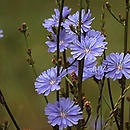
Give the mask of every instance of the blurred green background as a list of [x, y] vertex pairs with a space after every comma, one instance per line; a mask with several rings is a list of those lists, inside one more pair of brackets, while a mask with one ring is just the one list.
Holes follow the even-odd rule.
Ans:
[[[32, 50], [32, 54], [35, 61], [36, 70], [38, 74], [52, 66], [51, 61], [53, 54], [47, 52], [48, 47], [44, 44], [47, 39], [48, 32], [43, 28], [42, 24], [45, 19], [50, 18], [53, 13], [54, 8], [58, 8], [57, 7], [54, 0], [17, 0], [0, 0], [0, 27], [4, 32], [4, 38], [0, 39], [0, 87], [2, 90], [7, 102], [9, 106], [21, 129], [28, 128], [32, 130], [52, 130], [51, 126], [47, 123], [47, 119], [44, 113], [45, 102], [43, 96], [36, 93], [34, 87], [35, 76], [31, 68], [26, 61], [27, 56], [26, 53], [26, 47], [24, 38], [22, 34], [18, 31], [18, 27], [24, 22], [26, 22], [29, 28], [30, 36], [28, 39], [29, 45]], [[109, 54], [112, 52], [123, 52], [123, 34], [124, 28], [106, 11], [105, 17], [106, 21], [105, 29], [106, 29], [108, 45], [108, 49], [105, 53]], [[99, 92], [96, 84], [90, 79], [84, 83], [84, 88], [83, 88], [86, 93], [87, 100], [91, 101], [93, 115], [89, 123], [92, 124], [94, 120], [95, 112], [96, 114], [97, 101]], [[103, 0], [90, 0], [90, 5], [92, 16], [96, 18], [93, 22], [92, 27], [96, 30], [100, 30], [101, 23], [100, 16], [101, 18], [102, 9], [101, 11]], [[125, 7], [124, 0], [112, 1], [114, 0], [109, 0], [112, 5], [112, 8], [117, 17], [120, 12], [123, 16]], [[15, 130], [14, 126], [11, 121], [4, 107], [0, 103], [0, 120], [1, 124], [4, 120], [8, 120], [10, 123], [10, 130]], [[120, 88], [117, 81], [112, 84], [112, 91], [114, 95], [114, 101], [116, 102], [119, 96], [120, 92]], [[64, 4], [73, 9], [72, 12], [73, 14], [77, 9], [78, 1], [74, 0], [66, 0]], [[55, 93], [51, 93], [49, 96], [49, 101], [53, 102], [55, 97]], [[109, 112], [107, 107], [104, 103], [104, 119]], [[109, 100], [106, 85], [104, 89], [104, 94]], [[88, 129], [92, 130], [94, 128], [89, 127]], [[129, 85], [129, 80], [126, 84]], [[129, 29], [129, 35], [130, 33], [130, 27]], [[130, 36], [129, 38], [129, 42], [130, 43]], [[128, 48], [130, 47], [130, 44], [129, 44]], [[124, 108], [127, 110], [127, 107]]]

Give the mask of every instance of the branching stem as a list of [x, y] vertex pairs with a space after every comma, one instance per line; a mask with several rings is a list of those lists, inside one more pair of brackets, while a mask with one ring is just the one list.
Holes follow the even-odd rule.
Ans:
[[20, 130], [20, 128], [17, 123], [13, 115], [10, 110], [10, 109], [7, 104], [1, 89], [0, 90], [0, 100], [2, 101], [0, 101], [5, 108], [13, 123], [17, 130]]

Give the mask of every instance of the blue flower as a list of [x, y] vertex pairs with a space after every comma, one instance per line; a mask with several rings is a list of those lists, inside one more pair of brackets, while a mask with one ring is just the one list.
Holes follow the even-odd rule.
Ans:
[[45, 94], [43, 95], [48, 96], [50, 92], [50, 91], [59, 90], [60, 88], [59, 82], [60, 83], [62, 78], [67, 74], [65, 69], [63, 72], [61, 68], [60, 71], [60, 73], [58, 77], [57, 76], [57, 67], [54, 68], [53, 66], [52, 68], [47, 70], [48, 71], [44, 71], [41, 75], [37, 77], [35, 83], [34, 82], [35, 88], [35, 89], [38, 93], [39, 94]]
[[93, 67], [94, 77], [99, 80], [101, 80], [103, 78], [104, 74], [104, 70], [103, 66], [99, 66], [97, 67]]
[[114, 80], [115, 81], [117, 79], [121, 79], [123, 75], [124, 75], [126, 79], [129, 79], [130, 77], [130, 54], [127, 53], [125, 56], [124, 53], [118, 54], [120, 53], [112, 53], [108, 56], [106, 56], [106, 60], [104, 60], [103, 65], [105, 66], [105, 70], [106, 74], [105, 76], [108, 78], [110, 78]]
[[[58, 9], [54, 9], [55, 15], [52, 15], [52, 18], [46, 19], [45, 20], [44, 22], [46, 23], [41, 24], [46, 28], [48, 28], [46, 29], [50, 32], [54, 32], [52, 31], [52, 27], [58, 27], [59, 23], [60, 13]], [[69, 14], [71, 10], [72, 9], [68, 9], [68, 8], [66, 5], [63, 9], [62, 16], [62, 18], [66, 18]]]
[[84, 59], [82, 58], [88, 59], [90, 60], [94, 58], [95, 60], [97, 56], [101, 56], [105, 48], [106, 50], [106, 47], [105, 47], [107, 43], [108, 42], [103, 41], [106, 39], [99, 31], [91, 30], [89, 31], [88, 31], [85, 37], [83, 35], [81, 38], [81, 42], [80, 42], [77, 40], [76, 40], [73, 42], [75, 43], [70, 45], [70, 49], [72, 50], [71, 54], [73, 55], [73, 58], [77, 58], [77, 60], [79, 60]]
[[4, 37], [3, 36], [3, 30], [0, 29], [0, 38]]
[[99, 67], [93, 66], [92, 68], [86, 69], [84, 71], [84, 79], [86, 79], [86, 78], [94, 76], [96, 79], [101, 80], [103, 78], [104, 74], [104, 70], [103, 66], [97, 66]]
[[[83, 76], [83, 81], [88, 78], [93, 76], [89, 74], [86, 74], [86, 71], [89, 69], [94, 67], [92, 66], [96, 66], [97, 62], [96, 63], [95, 59], [90, 59], [92, 60], [85, 59], [84, 62]], [[68, 67], [68, 73], [71, 74], [73, 72], [75, 72], [78, 77], [78, 61], [72, 58], [68, 58], [68, 62], [73, 65], [69, 66], [71, 67]], [[74, 62], [74, 63], [73, 64], [73, 62]]]
[[[67, 50], [67, 48], [71, 42], [73, 42], [75, 38], [71, 35], [65, 32], [65, 29], [64, 29], [60, 31], [59, 42], [59, 48], [60, 52], [63, 52], [66, 48]], [[49, 47], [48, 52], [55, 52], [57, 49], [57, 35], [53, 34], [52, 33], [53, 40], [48, 37], [49, 40], [51, 40], [46, 42], [46, 43]]]
[[70, 126], [70, 127], [74, 125], [78, 124], [78, 120], [82, 119], [82, 115], [81, 108], [80, 109], [79, 105], [75, 105], [73, 101], [70, 100], [70, 98], [60, 98], [58, 102], [57, 100], [54, 104], [48, 103], [46, 107], [45, 108], [45, 115], [49, 116], [48, 117], [48, 123], [49, 123], [53, 126], [58, 125], [60, 130], [63, 130], [61, 129], [68, 127], [66, 126]]
[[[86, 12], [85, 14], [85, 10], [83, 8], [82, 10], [81, 23], [82, 23], [81, 26], [81, 32], [84, 32], [82, 31], [86, 32], [91, 28], [91, 24], [94, 19], [93, 17], [91, 20], [91, 14], [89, 9], [87, 14]], [[70, 24], [71, 25], [75, 28], [75, 31], [79, 25], [79, 11], [78, 11], [74, 14], [67, 17], [69, 18], [65, 20], [65, 23], [63, 23], [64, 28], [72, 32], [70, 28]]]

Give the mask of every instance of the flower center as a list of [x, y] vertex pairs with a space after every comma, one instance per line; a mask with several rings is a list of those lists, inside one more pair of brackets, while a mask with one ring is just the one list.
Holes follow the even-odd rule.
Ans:
[[66, 115], [64, 112], [61, 112], [60, 115], [63, 119]]
[[123, 67], [121, 66], [123, 65], [119, 65], [117, 66], [118, 70], [122, 70]]
[[89, 49], [85, 49], [84, 51], [85, 53], [89, 53], [91, 51]]
[[60, 40], [59, 44], [63, 44], [64, 42], [64, 40]]
[[52, 85], [56, 84], [55, 83], [55, 80], [51, 80], [50, 83]]

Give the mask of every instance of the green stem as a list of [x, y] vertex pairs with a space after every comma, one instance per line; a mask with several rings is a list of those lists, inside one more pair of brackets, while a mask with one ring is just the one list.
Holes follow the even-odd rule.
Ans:
[[[105, 130], [108, 125], [108, 123], [112, 118], [115, 114], [116, 111], [118, 107], [122, 101], [122, 97], [123, 99], [130, 88], [130, 86], [129, 86], [126, 88], [125, 89], [122, 96], [120, 94], [118, 101], [115, 103], [114, 108], [110, 113], [108, 119], [107, 119], [103, 128], [103, 130]], [[119, 126], [119, 130], [122, 130], [120, 128]]]
[[67, 127], [67, 130], [71, 130], [71, 127]]
[[[102, 103], [101, 105], [102, 101], [102, 95], [104, 83], [101, 81], [100, 81], [98, 85], [99, 85], [100, 91], [99, 97], [98, 100], [97, 112], [97, 116], [95, 122], [95, 130], [97, 129], [97, 125], [98, 119], [100, 115], [99, 114], [99, 110], [101, 110], [101, 107]], [[101, 122], [101, 126], [102, 128], [102, 124]], [[101, 121], [102, 123], [102, 118]], [[101, 113], [101, 115], [102, 115], [102, 114]]]
[[[124, 130], [124, 100], [125, 98], [123, 96], [121, 103], [121, 113], [120, 118], [121, 116], [120, 121], [120, 130]], [[121, 95], [122, 97], [125, 89], [125, 84], [122, 84], [121, 88], [122, 87]]]
[[[64, 3], [64, 0], [61, 0], [61, 3], [60, 14], [58, 27], [57, 40], [57, 78], [59, 75], [60, 68], [59, 59], [59, 55], [60, 53], [59, 46], [60, 38], [59, 40], [60, 35], [61, 25], [62, 19], [62, 15]], [[59, 91], [57, 91], [57, 95], [56, 98], [57, 96], [57, 101], [59, 101]]]
[[83, 58], [80, 62], [79, 60], [78, 69], [78, 98], [79, 104], [82, 110], [83, 105], [82, 107], [82, 80], [83, 70], [84, 64], [84, 60]]
[[86, 13], [87, 13], [89, 8], [90, 0], [85, 0], [86, 4]]
[[103, 125], [102, 121], [103, 123], [103, 119], [102, 106], [102, 99], [101, 97], [101, 102], [100, 115], [100, 124], [101, 128], [100, 126], [101, 130], [102, 130]]
[[[64, 68], [67, 69], [67, 65], [66, 56], [66, 51], [64, 49], [63, 56], [64, 64]], [[66, 92], [66, 97], [69, 97], [69, 88], [67, 79], [65, 79]], [[68, 78], [68, 75], [65, 76]]]
[[129, 6], [128, 8], [129, 4], [130, 3], [126, 4], [126, 15], [125, 22], [124, 35], [124, 53], [127, 53], [127, 49], [128, 39], [128, 30], [129, 16]]
[[[84, 61], [84, 57], [82, 60], [78, 61], [78, 96], [79, 106], [81, 107], [81, 111], [83, 109], [82, 100], [82, 77], [83, 73]], [[79, 26], [78, 35], [78, 39], [81, 43], [81, 23], [82, 9], [82, 0], [80, 0], [79, 11]], [[79, 120], [77, 128], [77, 130], [81, 130], [82, 129], [81, 124], [81, 120]]]
[[17, 130], [20, 130], [20, 128], [17, 123], [15, 119], [8, 106], [5, 99], [1, 89], [0, 90], [0, 97], [2, 101], [1, 103], [3, 104], [5, 108], [11, 119], [13, 123]]
[[[31, 66], [34, 73], [35, 77], [38, 77], [38, 75], [37, 75], [35, 67], [33, 63], [31, 65]], [[26, 48], [29, 49], [27, 38], [26, 32], [24, 32], [25, 41], [26, 45]], [[30, 60], [33, 62], [33, 58], [31, 54], [29, 54]], [[44, 98], [47, 105], [48, 101], [48, 100], [46, 96], [44, 96]]]
[[[83, 59], [79, 61], [78, 64], [78, 98], [80, 107], [82, 108], [82, 96], [81, 98], [82, 90], [82, 79], [83, 69], [84, 63], [84, 59]], [[78, 30], [79, 32], [78, 35], [79, 33], [78, 38], [78, 39], [81, 43], [81, 23], [82, 9], [82, 0], [80, 0], [80, 4], [79, 13], [79, 30]]]
[[[64, 0], [61, 0], [61, 5], [59, 5], [60, 14], [58, 27], [57, 38], [57, 54], [56, 52], [57, 56], [57, 78], [59, 76], [60, 68], [59, 60], [60, 52], [59, 48], [60, 36], [61, 25], [62, 19], [62, 15], [64, 3]], [[59, 89], [56, 93], [56, 98], [58, 102], [59, 100]], [[57, 125], [54, 127], [52, 128], [55, 130], [59, 130], [59, 126]]]
[[[128, 37], [128, 28], [129, 14], [129, 0], [126, 0], [126, 15], [125, 22], [124, 35], [124, 52], [126, 55], [127, 51]], [[121, 113], [120, 126], [120, 130], [124, 130], [124, 98], [123, 96], [121, 103]], [[122, 86], [121, 97], [123, 95], [125, 88], [125, 81], [123, 81]]]
[[64, 76], [66, 77], [64, 77], [67, 81], [68, 82], [73, 86], [75, 86], [73, 84], [68, 77]]
[[[107, 79], [107, 82], [109, 95], [110, 100], [111, 104], [112, 110], [114, 110], [114, 106], [112, 94], [110, 85], [110, 81], [108, 77]], [[119, 129], [117, 130], [120, 130], [120, 128], [117, 117], [114, 113], [114, 116], [117, 128]]]
[[130, 101], [129, 103], [129, 111], [128, 120], [130, 124]]
[[89, 114], [84, 124], [83, 128], [85, 128], [85, 127], [87, 124], [90, 118], [91, 114]]
[[113, 10], [109, 10], [110, 14], [112, 15], [114, 19], [124, 26], [123, 22], [122, 22], [116, 17], [112, 11]]
[[[66, 91], [66, 97], [69, 97], [69, 87], [67, 79], [65, 77], [65, 81]], [[66, 56], [66, 51], [64, 49], [63, 55], [64, 65], [65, 69], [67, 69], [67, 65]], [[70, 128], [68, 125], [67, 130], [71, 130], [71, 126]], [[68, 79], [68, 74], [66, 76]]]
[[[102, 97], [104, 101], [109, 109], [110, 111], [111, 109], [111, 108], [108, 102], [103, 93], [102, 92]], [[98, 86], [99, 90], [100, 90], [99, 84]]]

